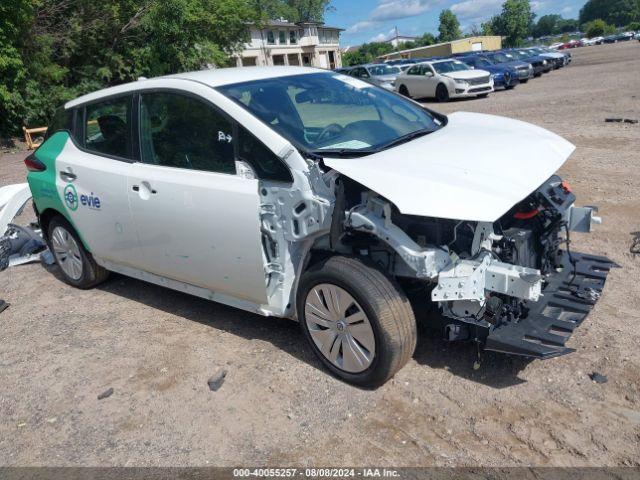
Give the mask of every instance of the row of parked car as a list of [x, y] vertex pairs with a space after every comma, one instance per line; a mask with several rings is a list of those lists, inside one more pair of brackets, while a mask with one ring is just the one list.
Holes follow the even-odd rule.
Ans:
[[583, 38], [579, 40], [575, 39], [565, 42], [558, 42], [551, 45], [550, 48], [557, 50], [562, 50], [574, 48], [616, 43], [624, 41], [629, 41], [635, 39], [640, 39], [640, 32], [629, 31], [604, 37], [600, 36], [592, 38]]
[[455, 98], [472, 97], [486, 97], [497, 88], [508, 90], [552, 70], [561, 68], [571, 63], [572, 57], [569, 52], [558, 52], [546, 47], [531, 47], [528, 48], [481, 52], [469, 52], [448, 57], [440, 57], [394, 60], [379, 64], [368, 64], [339, 69], [337, 71], [397, 92], [411, 98], [434, 98], [441, 102], [445, 102]]

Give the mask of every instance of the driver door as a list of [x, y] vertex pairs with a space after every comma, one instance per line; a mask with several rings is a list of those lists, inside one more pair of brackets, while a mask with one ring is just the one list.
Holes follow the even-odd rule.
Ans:
[[423, 96], [433, 98], [436, 96], [436, 91], [439, 81], [436, 73], [430, 65], [423, 65], [422, 77], [423, 92]]
[[142, 251], [137, 265], [141, 270], [260, 304], [267, 303], [259, 218], [260, 208], [258, 181], [236, 175], [234, 123], [209, 102], [194, 96], [171, 91], [141, 93], [139, 104], [141, 162], [132, 164], [128, 180], [128, 196]]

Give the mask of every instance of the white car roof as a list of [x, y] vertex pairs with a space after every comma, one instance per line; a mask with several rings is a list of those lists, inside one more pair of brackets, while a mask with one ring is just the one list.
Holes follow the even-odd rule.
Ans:
[[143, 89], [146, 82], [153, 82], [155, 88], [162, 88], [161, 81], [165, 79], [192, 81], [214, 87], [257, 80], [323, 72], [334, 73], [327, 70], [305, 67], [278, 66], [276, 67], [245, 67], [214, 69], [174, 74], [150, 79], [144, 79], [104, 89], [84, 95], [66, 103], [65, 108], [70, 108], [106, 97], [132, 92]]

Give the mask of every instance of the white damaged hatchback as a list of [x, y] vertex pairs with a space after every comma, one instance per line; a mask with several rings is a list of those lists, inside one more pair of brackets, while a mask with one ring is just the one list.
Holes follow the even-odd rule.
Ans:
[[448, 341], [473, 341], [484, 349], [537, 358], [555, 357], [572, 351], [565, 344], [599, 298], [612, 262], [570, 250], [570, 232], [587, 232], [596, 218], [594, 208], [577, 208], [569, 185], [554, 174], [575, 149], [570, 143], [545, 130], [516, 120], [466, 113], [442, 116], [396, 94], [348, 76], [309, 68], [281, 67], [204, 71], [140, 81], [89, 94], [66, 104], [55, 116], [42, 146], [26, 159], [28, 179], [42, 230], [67, 283], [86, 289], [106, 280], [109, 270], [263, 315], [298, 319], [308, 343], [327, 368], [342, 379], [363, 386], [378, 386], [391, 377], [412, 357], [417, 341], [416, 322], [428, 310]]

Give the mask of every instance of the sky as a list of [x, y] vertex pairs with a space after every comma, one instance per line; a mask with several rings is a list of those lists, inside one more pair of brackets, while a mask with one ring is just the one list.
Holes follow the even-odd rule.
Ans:
[[[479, 25], [495, 14], [500, 12], [503, 0], [332, 0], [333, 10], [324, 17], [327, 25], [344, 28], [341, 40], [341, 46], [358, 45], [367, 42], [384, 40], [393, 37], [396, 25], [401, 35], [418, 36], [426, 32], [437, 34], [438, 18], [441, 10], [449, 8], [456, 14], [464, 31], [470, 30], [473, 25]], [[539, 16], [552, 13], [561, 15], [565, 18], [577, 18], [580, 9], [586, 0], [531, 0], [533, 11]]]

